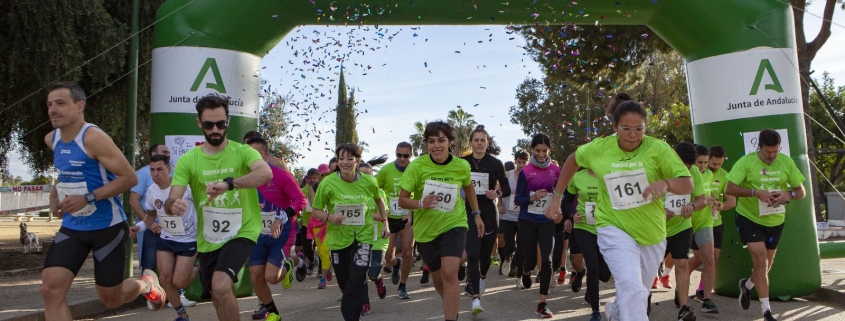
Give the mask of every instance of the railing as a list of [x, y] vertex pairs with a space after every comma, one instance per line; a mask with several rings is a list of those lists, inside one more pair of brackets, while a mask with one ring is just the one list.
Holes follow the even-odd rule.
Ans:
[[0, 217], [5, 216], [13, 215], [21, 213], [40, 211], [49, 207], [49, 194], [53, 187], [52, 185], [24, 185], [22, 186], [0, 186]]

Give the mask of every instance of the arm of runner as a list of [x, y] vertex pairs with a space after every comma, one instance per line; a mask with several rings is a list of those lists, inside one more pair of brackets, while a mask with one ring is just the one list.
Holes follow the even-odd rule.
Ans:
[[170, 215], [176, 215], [180, 216], [184, 215], [187, 210], [188, 203], [182, 199], [187, 189], [187, 186], [172, 185], [168, 199], [166, 200], [164, 208], [166, 213]]
[[[479, 210], [478, 203], [473, 185], [470, 184], [463, 187], [464, 193], [465, 191], [467, 201], [470, 205], [473, 212], [478, 212]], [[483, 237], [485, 229], [484, 225], [483, 220], [480, 215], [475, 215], [474, 217], [477, 229], [478, 236], [479, 238]]]
[[145, 220], [145, 215], [146, 213], [140, 203], [140, 201], [141, 195], [135, 192], [130, 192], [130, 198], [129, 200], [130, 206], [134, 212], [137, 217], [141, 220]]
[[282, 159], [271, 155], [268, 160], [270, 164], [277, 167], [289, 172], [286, 162]]
[[755, 197], [761, 201], [767, 203], [771, 203], [771, 192], [764, 190], [755, 190], [741, 187], [736, 184], [732, 181], [729, 181], [726, 190], [726, 195], [730, 195], [738, 197]]
[[[504, 165], [502, 163], [501, 167], [497, 166], [496, 176], [498, 183], [500, 192], [498, 197], [506, 197], [510, 196], [512, 192], [510, 186], [507, 176], [504, 169]], [[501, 162], [498, 163], [501, 164]]]
[[294, 213], [300, 213], [306, 206], [306, 201], [305, 196], [297, 185], [296, 180], [289, 172], [285, 171], [282, 177], [283, 181], [282, 182], [283, 192], [291, 199], [290, 206], [293, 209]]
[[574, 175], [578, 170], [579, 166], [577, 162], [575, 153], [569, 155], [563, 165], [557, 182], [553, 190], [553, 194], [550, 206], [545, 211], [545, 216], [548, 218], [553, 220], [558, 214], [562, 200], [563, 192], [565, 191]]
[[56, 218], [61, 219], [63, 216], [63, 212], [59, 210], [58, 206], [60, 202], [59, 202], [57, 189], [54, 185], [54, 187], [51, 191], [49, 197], [49, 204], [50, 210]]
[[720, 211], [726, 211], [732, 209], [736, 206], [736, 202], [737, 200], [735, 196], [726, 194], [725, 192], [724, 197], [724, 202], [721, 203], [721, 208], [717, 209]]

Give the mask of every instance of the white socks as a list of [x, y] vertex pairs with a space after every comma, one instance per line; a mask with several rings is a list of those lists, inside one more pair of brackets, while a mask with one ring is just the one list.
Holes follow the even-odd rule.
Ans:
[[298, 262], [297, 268], [299, 268], [303, 267], [304, 263], [304, 260], [303, 259], [299, 259], [299, 264]]
[[770, 310], [770, 307], [769, 298], [760, 298], [761, 306], [763, 314], [765, 314], [765, 312]]
[[[747, 278], [745, 285], [746, 289], [751, 290], [756, 285], [751, 281], [750, 277], [748, 280]], [[768, 304], [768, 299], [767, 301], [767, 306]]]
[[673, 270], [673, 268], [664, 268], [664, 271], [663, 275], [666, 276], [670, 276]]

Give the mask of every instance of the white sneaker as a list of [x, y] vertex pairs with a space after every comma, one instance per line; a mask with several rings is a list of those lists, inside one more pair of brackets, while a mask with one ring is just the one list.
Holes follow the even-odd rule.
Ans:
[[483, 294], [485, 290], [486, 286], [486, 282], [485, 279], [480, 279], [479, 286], [479, 294]]
[[521, 290], [524, 289], [524, 285], [522, 283], [522, 278], [516, 278], [516, 288], [517, 290]]
[[472, 315], [477, 315], [484, 312], [484, 310], [482, 306], [481, 307], [480, 299], [478, 298], [476, 298], [472, 300]]
[[[180, 300], [183, 307], [191, 307], [196, 306], [197, 302], [189, 300], [182, 294], [180, 295]], [[168, 300], [167, 307], [172, 308], [174, 307], [172, 305]]]
[[151, 302], [149, 301], [146, 302], [148, 310], [153, 311], [155, 311], [154, 307], [153, 307]]
[[608, 321], [612, 321], [613, 320], [612, 315], [613, 315], [612, 311], [614, 310], [615, 305], [615, 301], [610, 301], [606, 303], [605, 308], [605, 315]]

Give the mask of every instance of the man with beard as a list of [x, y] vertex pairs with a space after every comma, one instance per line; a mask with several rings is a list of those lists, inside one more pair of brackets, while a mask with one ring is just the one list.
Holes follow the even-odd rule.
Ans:
[[200, 277], [202, 285], [202, 298], [212, 297], [220, 321], [234, 321], [239, 319], [237, 302], [232, 287], [238, 280], [237, 276], [250, 254], [262, 229], [262, 225], [256, 187], [266, 184], [273, 176], [270, 168], [257, 151], [249, 146], [226, 139], [226, 129], [229, 124], [229, 102], [227, 98], [212, 94], [200, 99], [195, 106], [198, 113], [197, 125], [202, 128], [206, 142], [183, 155], [178, 162], [175, 170], [170, 194], [165, 206], [167, 214], [180, 216], [186, 213], [188, 204], [182, 199], [187, 187], [191, 188], [198, 218], [197, 238], [200, 266]]

